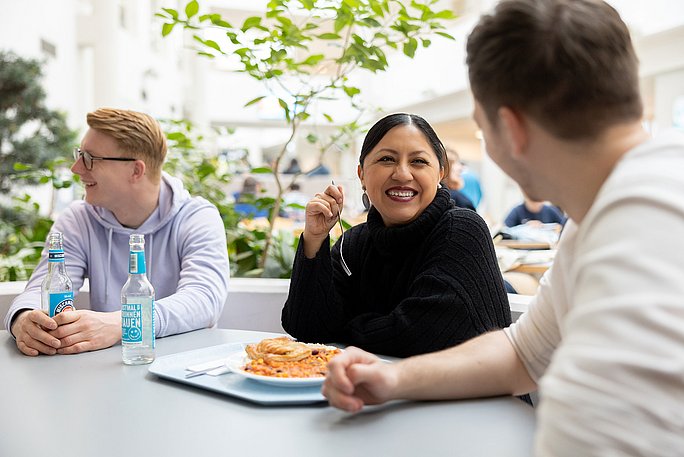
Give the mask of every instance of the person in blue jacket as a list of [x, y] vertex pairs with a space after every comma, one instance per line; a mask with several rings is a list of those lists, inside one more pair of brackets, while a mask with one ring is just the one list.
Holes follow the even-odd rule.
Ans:
[[507, 216], [504, 223], [508, 227], [512, 227], [529, 223], [535, 221], [542, 224], [555, 223], [563, 226], [567, 219], [561, 210], [557, 206], [549, 205], [542, 201], [537, 201], [533, 200], [524, 194], [524, 202], [511, 210]]

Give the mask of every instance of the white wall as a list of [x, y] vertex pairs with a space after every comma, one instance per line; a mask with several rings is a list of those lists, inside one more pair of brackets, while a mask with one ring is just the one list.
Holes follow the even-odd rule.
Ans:
[[[284, 332], [280, 323], [281, 310], [286, 300], [289, 288], [289, 279], [258, 279], [232, 278], [230, 281], [227, 301], [218, 323], [218, 328], [229, 328], [275, 332]], [[25, 286], [26, 282], [15, 282], [13, 283], [0, 283], [0, 321], [4, 320], [5, 315], [14, 297], [22, 291]], [[513, 320], [517, 319], [526, 310], [531, 297], [527, 296], [508, 294]], [[87, 308], [88, 291], [82, 289], [81, 293], [77, 296], [76, 307], [82, 309]]]

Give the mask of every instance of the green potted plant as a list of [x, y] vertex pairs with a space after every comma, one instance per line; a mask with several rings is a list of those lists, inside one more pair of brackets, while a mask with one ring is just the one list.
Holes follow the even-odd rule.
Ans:
[[[289, 138], [277, 155], [272, 166], [253, 169], [252, 173], [273, 173], [276, 186], [276, 195], [270, 201], [269, 222], [270, 230], [265, 231], [256, 270], [265, 271], [274, 241], [273, 227], [281, 207], [283, 194], [290, 184], [299, 177], [296, 173], [286, 184], [280, 174], [281, 163], [292, 143], [306, 131], [306, 140], [318, 145], [321, 156], [333, 146], [342, 147], [364, 127], [358, 120], [369, 105], [363, 101], [362, 90], [351, 83], [350, 74], [359, 71], [375, 73], [386, 71], [389, 66], [387, 54], [390, 50], [399, 50], [412, 59], [420, 47], [429, 47], [434, 36], [454, 39], [445, 30], [448, 22], [455, 18], [451, 10], [435, 10], [438, 0], [409, 1], [391, 0], [269, 0], [263, 15], [247, 17], [241, 24], [232, 24], [220, 14], [211, 12], [200, 14], [200, 2], [191, 0], [182, 11], [164, 7], [156, 16], [163, 18], [162, 35], [167, 36], [177, 27], [189, 31], [197, 53], [211, 59], [239, 56], [240, 71], [263, 84], [264, 95], [245, 102], [245, 108], [254, 105], [269, 95], [276, 97], [290, 132]], [[333, 114], [324, 112], [316, 120], [312, 115], [312, 109], [320, 100], [345, 99], [358, 114], [352, 121], [337, 125]], [[338, 128], [324, 138], [303, 128], [321, 120]], [[208, 29], [219, 30], [223, 38], [220, 42], [206, 37]], [[287, 257], [279, 254], [282, 261]]]

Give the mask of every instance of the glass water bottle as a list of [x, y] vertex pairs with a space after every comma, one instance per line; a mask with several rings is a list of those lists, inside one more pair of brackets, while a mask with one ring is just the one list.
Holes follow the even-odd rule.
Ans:
[[131, 233], [129, 241], [130, 248], [129, 263], [129, 273], [128, 278], [121, 291], [122, 347], [123, 364], [134, 365], [151, 363], [154, 359], [155, 337], [154, 314], [154, 290], [146, 275], [146, 268], [144, 246], [144, 235]]
[[41, 307], [51, 317], [68, 310], [74, 310], [74, 298], [72, 282], [68, 276], [66, 269], [64, 252], [63, 247], [63, 236], [61, 232], [53, 232], [48, 235], [47, 241], [48, 249], [48, 272], [41, 285]]

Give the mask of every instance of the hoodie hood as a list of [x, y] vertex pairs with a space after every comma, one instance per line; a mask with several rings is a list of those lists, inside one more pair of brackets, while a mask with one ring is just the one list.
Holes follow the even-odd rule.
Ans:
[[104, 288], [105, 294], [105, 303], [109, 302], [109, 285], [112, 251], [112, 239], [114, 233], [121, 234], [128, 236], [133, 233], [143, 234], [146, 239], [145, 253], [148, 277], [152, 282], [153, 272], [152, 268], [153, 262], [152, 256], [154, 244], [154, 234], [160, 230], [173, 219], [185, 204], [191, 201], [190, 193], [184, 188], [181, 180], [162, 172], [158, 205], [152, 213], [139, 228], [131, 228], [121, 225], [111, 211], [105, 208], [91, 205], [86, 205], [87, 210], [96, 222], [100, 224], [107, 232], [107, 259], [105, 267], [106, 271]]

